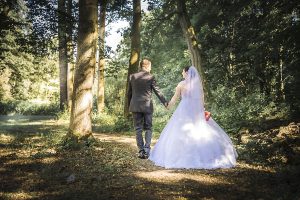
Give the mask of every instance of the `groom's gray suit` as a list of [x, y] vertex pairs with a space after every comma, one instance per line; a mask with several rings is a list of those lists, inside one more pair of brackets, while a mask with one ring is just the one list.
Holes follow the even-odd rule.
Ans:
[[[153, 110], [152, 93], [153, 91], [163, 104], [166, 105], [167, 102], [156, 84], [155, 77], [146, 71], [142, 70], [139, 72], [131, 75], [129, 80], [128, 97], [129, 111], [133, 113], [133, 117], [136, 134], [136, 138], [138, 149], [139, 147], [139, 152], [144, 152], [149, 156], [152, 133], [152, 116]], [[143, 139], [142, 132], [145, 129], [145, 144]]]

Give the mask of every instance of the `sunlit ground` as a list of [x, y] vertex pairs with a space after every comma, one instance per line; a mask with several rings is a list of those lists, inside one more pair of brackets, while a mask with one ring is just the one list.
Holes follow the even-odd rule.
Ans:
[[187, 179], [195, 181], [200, 183], [211, 184], [230, 184], [230, 183], [220, 179], [214, 177], [210, 175], [204, 174], [195, 175], [190, 174], [186, 174], [184, 171], [180, 173], [181, 172], [170, 170], [154, 170], [156, 171], [146, 172], [140, 171], [135, 173], [136, 176], [139, 177], [147, 179], [151, 181], [167, 183], [170, 182], [179, 182], [185, 179]]
[[93, 133], [98, 142], [91, 148], [84, 148], [80, 150], [68, 150], [62, 149], [59, 142], [62, 136], [66, 133], [68, 123], [57, 121], [48, 116], [32, 117], [16, 116], [18, 117], [0, 117], [0, 175], [1, 179], [0, 188], [0, 199], [136, 199], [295, 199], [299, 198], [299, 182], [298, 177], [299, 171], [290, 166], [282, 168], [263, 164], [259, 165], [246, 160], [238, 160], [237, 167], [230, 169], [202, 170], [166, 169], [154, 166], [151, 161], [138, 159], [136, 153], [136, 146], [135, 137], [122, 134]]

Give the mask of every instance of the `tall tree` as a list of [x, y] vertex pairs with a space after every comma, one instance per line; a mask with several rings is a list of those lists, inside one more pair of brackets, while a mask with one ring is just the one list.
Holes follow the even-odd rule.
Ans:
[[79, 20], [78, 43], [78, 54], [76, 64], [74, 84], [74, 91], [73, 95], [69, 129], [68, 134], [69, 138], [75, 138], [80, 140], [84, 140], [92, 135], [92, 121], [91, 123], [93, 97], [92, 90], [95, 69], [96, 61], [97, 31], [98, 17], [98, 5], [97, 7], [98, 0], [79, 0]]
[[128, 74], [127, 76], [126, 91], [124, 113], [125, 116], [128, 116], [129, 111], [128, 110], [128, 105], [129, 103], [126, 98], [128, 90], [129, 76], [134, 73], [138, 71], [141, 49], [141, 36], [140, 38], [141, 30], [141, 0], [133, 0], [133, 19], [131, 33], [131, 52], [129, 62]]
[[103, 111], [104, 107], [104, 83], [105, 85], [104, 79], [105, 59], [105, 32], [106, 12], [107, 0], [102, 0], [104, 1], [100, 1], [100, 14], [99, 33], [99, 52], [98, 79], [97, 101], [98, 114], [99, 113], [101, 113]]
[[[25, 90], [24, 85], [24, 80], [29, 78], [29, 72], [31, 72], [33, 57], [28, 53], [29, 49], [26, 44], [28, 35], [30, 31], [28, 20], [24, 14], [28, 11], [26, 4], [23, 0], [20, 1], [14, 0], [10, 1], [1, 1], [0, 4], [0, 73], [0, 101], [9, 99], [13, 98], [18, 99], [25, 99], [28, 95], [28, 86]], [[34, 72], [31, 77], [35, 76]]]
[[63, 110], [68, 103], [68, 96], [67, 83], [68, 65], [67, 44], [67, 40], [66, 17], [66, 0], [58, 0], [58, 29], [59, 49], [59, 65], [60, 73], [59, 77], [60, 81], [60, 109]]
[[66, 22], [67, 30], [67, 35], [68, 61], [68, 65], [67, 82], [68, 102], [68, 108], [69, 112], [71, 110], [72, 98], [73, 89], [74, 75], [74, 69], [75, 71], [74, 64], [74, 45], [75, 47], [73, 40], [73, 19], [73, 11], [72, 13], [73, 7], [73, 0], [67, 0], [67, 5], [66, 3], [67, 10], [67, 24]]
[[201, 56], [199, 46], [200, 45], [197, 39], [197, 34], [196, 36], [195, 30], [191, 23], [187, 13], [186, 5], [186, 1], [184, 0], [177, 0], [177, 7], [179, 22], [183, 33], [185, 38], [188, 45], [188, 48], [190, 52], [192, 64], [194, 66], [197, 68], [202, 78], [204, 91], [207, 92], [207, 88], [205, 87], [205, 83], [206, 81], [203, 67], [201, 64]]

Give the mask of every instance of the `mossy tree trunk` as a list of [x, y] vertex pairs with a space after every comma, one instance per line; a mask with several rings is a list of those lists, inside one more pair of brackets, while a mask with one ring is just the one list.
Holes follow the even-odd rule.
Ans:
[[68, 64], [67, 45], [66, 24], [66, 0], [58, 0], [58, 29], [59, 49], [59, 68], [60, 74], [59, 72], [60, 88], [60, 109], [62, 110], [67, 106], [68, 102], [67, 80], [68, 68]]
[[141, 28], [141, 0], [133, 0], [133, 22], [131, 32], [131, 52], [129, 62], [129, 66], [128, 70], [126, 86], [126, 90], [124, 102], [124, 114], [127, 118], [129, 114], [128, 105], [130, 102], [127, 101], [127, 94], [128, 90], [129, 76], [134, 73], [138, 71], [141, 49], [141, 40], [140, 36]]
[[74, 84], [74, 90], [73, 94], [69, 130], [67, 135], [71, 138], [75, 138], [79, 140], [85, 140], [92, 135], [92, 123], [91, 119], [92, 115], [92, 108], [93, 96], [92, 91], [93, 81], [95, 72], [96, 58], [97, 32], [98, 11], [97, 6], [98, 0], [79, 0], [79, 20], [78, 43], [78, 55], [76, 63], [75, 75]]
[[107, 0], [104, 0], [100, 2], [100, 14], [99, 33], [99, 52], [98, 77], [98, 81], [97, 100], [97, 105], [98, 113], [101, 113], [103, 110], [105, 105], [104, 104], [104, 93], [105, 81], [104, 77], [105, 63], [105, 26], [106, 10]]
[[73, 11], [73, 0], [67, 0], [67, 38], [68, 58], [68, 68], [67, 81], [68, 101], [68, 111], [72, 110], [71, 109], [72, 99], [73, 90], [74, 76], [75, 66], [74, 51], [74, 44], [75, 42], [73, 40], [73, 32], [74, 24], [73, 26], [74, 21], [73, 14], [72, 9]]
[[207, 96], [207, 92], [205, 75], [203, 67], [201, 64], [201, 55], [199, 45], [200, 45], [197, 39], [197, 38], [194, 27], [192, 25], [188, 16], [186, 8], [186, 1], [184, 0], [177, 0], [177, 8], [179, 21], [183, 34], [188, 46], [188, 48], [190, 52], [192, 65], [197, 68], [199, 72], [202, 79], [203, 88], [206, 95], [204, 96]]

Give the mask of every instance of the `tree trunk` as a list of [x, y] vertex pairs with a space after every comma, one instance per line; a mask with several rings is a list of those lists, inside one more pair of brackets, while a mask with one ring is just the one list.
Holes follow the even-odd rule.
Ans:
[[137, 72], [139, 68], [139, 64], [141, 49], [140, 33], [141, 31], [141, 0], [133, 0], [133, 23], [131, 33], [131, 53], [129, 62], [128, 75], [127, 74], [126, 90], [124, 108], [124, 114], [127, 118], [129, 113], [128, 106], [129, 102], [127, 100], [128, 85], [129, 81], [129, 76], [132, 74]]
[[177, 8], [179, 20], [180, 25], [183, 32], [183, 34], [188, 45], [188, 48], [190, 52], [192, 65], [197, 68], [199, 72], [202, 79], [203, 88], [206, 95], [204, 96], [208, 96], [207, 95], [206, 81], [203, 67], [201, 64], [201, 56], [199, 47], [199, 43], [197, 39], [195, 31], [191, 23], [186, 10], [186, 1], [184, 0], [177, 0]]
[[103, 0], [100, 4], [100, 15], [99, 34], [99, 63], [98, 68], [99, 66], [98, 77], [98, 81], [97, 100], [97, 105], [98, 113], [100, 113], [103, 111], [104, 107], [104, 83], [105, 85], [104, 79], [105, 59], [105, 24], [106, 12], [106, 8], [107, 0]]
[[280, 91], [279, 93], [280, 99], [285, 101], [285, 91], [284, 93], [285, 88], [283, 76], [283, 70], [284, 72], [283, 67], [284, 66], [283, 59], [284, 51], [283, 46], [280, 46], [279, 53], [279, 70], [280, 78], [279, 82], [280, 84], [279, 91]]
[[73, 18], [72, 14], [73, 4], [72, 0], [67, 0], [67, 19], [68, 17], [67, 24], [67, 38], [68, 56], [68, 69], [67, 82], [68, 100], [68, 111], [72, 110], [71, 109], [72, 99], [73, 88], [74, 76], [74, 67], [75, 65], [73, 55], [74, 57], [74, 44], [72, 35], [73, 31]]
[[230, 23], [229, 27], [230, 27], [229, 31], [228, 32], [230, 41], [229, 56], [229, 62], [228, 66], [229, 68], [228, 70], [229, 74], [229, 78], [232, 79], [233, 77], [234, 72], [236, 68], [235, 63], [235, 59], [236, 57], [234, 51], [235, 32], [235, 28], [236, 24], [235, 25], [236, 20], [233, 21], [235, 22]]
[[75, 67], [74, 69], [75, 64], [73, 62], [69, 62], [68, 65], [68, 76], [67, 74], [68, 82], [68, 111], [70, 111], [72, 106], [72, 101], [73, 89], [74, 79], [74, 75]]
[[63, 110], [67, 104], [68, 100], [67, 85], [68, 62], [67, 49], [66, 28], [66, 22], [65, 18], [66, 14], [66, 1], [64, 0], [58, 0], [58, 29], [59, 49], [59, 55], [60, 83], [60, 109]]
[[92, 125], [91, 121], [92, 113], [92, 104], [93, 98], [92, 89], [95, 69], [96, 61], [97, 30], [97, 14], [98, 10], [97, 5], [98, 0], [79, 0], [79, 20], [78, 43], [78, 54], [75, 73], [74, 86], [74, 91], [72, 101], [72, 106], [70, 120], [69, 130], [69, 134], [68, 134], [70, 138], [74, 137], [80, 140], [85, 140], [92, 135]]

